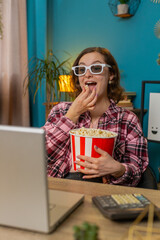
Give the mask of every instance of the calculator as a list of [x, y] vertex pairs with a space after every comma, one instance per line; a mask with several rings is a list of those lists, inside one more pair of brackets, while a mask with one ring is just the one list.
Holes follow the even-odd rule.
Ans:
[[[114, 194], [112, 195], [98, 196], [92, 197], [92, 200], [93, 202], [98, 208], [104, 216], [113, 220], [122, 220], [133, 219], [137, 217], [144, 209], [147, 205], [151, 204], [151, 203], [146, 197], [141, 194]], [[158, 208], [157, 208], [159, 212], [160, 212], [160, 209]]]

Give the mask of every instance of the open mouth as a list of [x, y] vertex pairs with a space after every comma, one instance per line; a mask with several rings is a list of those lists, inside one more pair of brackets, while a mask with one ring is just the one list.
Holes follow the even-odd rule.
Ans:
[[90, 81], [89, 83], [89, 81], [85, 83], [85, 85], [90, 86], [96, 86], [98, 84], [96, 82], [92, 82]]

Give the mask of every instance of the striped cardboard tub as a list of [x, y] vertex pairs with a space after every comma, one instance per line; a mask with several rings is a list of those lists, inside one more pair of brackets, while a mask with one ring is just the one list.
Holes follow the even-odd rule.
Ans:
[[[99, 155], [94, 149], [94, 147], [95, 145], [103, 150], [107, 152], [112, 156], [113, 154], [115, 144], [116, 140], [117, 134], [113, 132], [114, 136], [106, 138], [107, 137], [101, 137], [95, 136], [97, 137], [83, 136], [79, 136], [73, 133], [73, 131], [72, 129], [70, 132], [71, 145], [72, 163], [72, 169], [76, 170], [75, 171], [79, 168], [84, 168], [77, 165], [76, 166], [75, 161], [80, 159], [75, 158], [77, 157], [75, 156], [82, 155], [89, 156], [97, 158], [100, 157], [100, 153]], [[104, 130], [102, 131], [109, 132], [111, 131]], [[79, 129], [75, 129], [73, 130], [78, 130]], [[85, 160], [80, 160], [83, 161]]]

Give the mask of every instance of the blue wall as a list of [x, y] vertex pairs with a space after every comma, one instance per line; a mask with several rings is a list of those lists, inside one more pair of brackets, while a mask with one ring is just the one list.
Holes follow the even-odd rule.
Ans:
[[[29, 60], [35, 57], [38, 58], [43, 58], [45, 55], [47, 44], [47, 4], [46, 0], [27, 0], [27, 12], [28, 44], [28, 56]], [[45, 101], [45, 86], [46, 85], [42, 86], [42, 91], [38, 91], [36, 98], [35, 103], [33, 103], [34, 90], [35, 90], [34, 86], [31, 86], [29, 91], [30, 95], [30, 105], [31, 121], [31, 125], [35, 127], [39, 127], [43, 125], [45, 120], [45, 107], [43, 104]]]
[[[89, 46], [101, 46], [109, 49], [117, 61], [122, 74], [121, 84], [128, 91], [133, 91], [137, 93], [134, 103], [136, 108], [140, 108], [141, 94], [141, 82], [144, 80], [160, 80], [160, 66], [157, 65], [156, 60], [160, 51], [160, 39], [156, 38], [154, 31], [154, 26], [160, 18], [160, 4], [156, 4], [148, 0], [142, 0], [134, 17], [123, 19], [113, 16], [108, 4], [107, 0], [36, 0], [28, 0], [28, 18], [29, 48], [29, 58], [35, 53], [34, 49], [36, 49], [36, 56], [40, 53], [45, 52], [47, 48], [52, 48], [57, 56], [62, 60], [67, 58], [66, 51], [72, 55], [71, 63], [80, 51]], [[42, 104], [45, 100], [44, 93], [43, 96], [38, 95], [34, 106], [31, 100], [32, 118], [32, 125], [40, 127], [44, 124], [45, 120], [44, 107]], [[149, 143], [150, 166], [155, 170], [157, 180], [159, 176], [158, 169], [160, 165], [160, 145], [156, 143]], [[148, 108], [148, 97], [150, 91], [160, 91], [160, 85], [154, 86], [150, 85], [146, 87], [145, 100], [145, 108]], [[144, 120], [144, 133], [147, 134], [148, 114], [146, 114]], [[31, 23], [31, 16], [37, 19]]]

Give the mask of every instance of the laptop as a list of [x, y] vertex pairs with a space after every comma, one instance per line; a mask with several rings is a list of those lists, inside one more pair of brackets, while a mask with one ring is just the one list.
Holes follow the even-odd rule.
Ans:
[[0, 125], [0, 225], [2, 225], [46, 233], [53, 231], [65, 218], [83, 202], [84, 195], [82, 194], [53, 190], [48, 190], [46, 169], [47, 165], [47, 160], [45, 146], [45, 135], [44, 130], [39, 128], [8, 126]]

